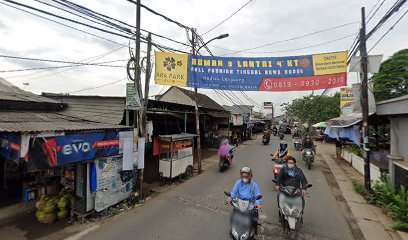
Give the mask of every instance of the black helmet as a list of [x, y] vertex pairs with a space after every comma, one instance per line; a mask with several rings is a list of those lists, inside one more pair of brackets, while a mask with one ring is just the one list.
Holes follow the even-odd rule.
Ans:
[[288, 146], [286, 141], [281, 141], [280, 144], [280, 148], [282, 149], [286, 149], [287, 147]]
[[252, 176], [252, 170], [248, 167], [244, 166], [246, 167], [242, 167], [240, 171], [240, 174], [245, 173], [250, 174], [248, 175]]

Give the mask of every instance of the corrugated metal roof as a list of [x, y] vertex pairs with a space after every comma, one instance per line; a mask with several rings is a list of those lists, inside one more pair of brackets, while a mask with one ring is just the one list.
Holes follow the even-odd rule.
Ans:
[[31, 102], [38, 103], [54, 103], [59, 104], [59, 102], [52, 99], [48, 98], [25, 91], [21, 89], [2, 78], [0, 78], [0, 100], [13, 101]]
[[7, 132], [30, 132], [53, 131], [67, 131], [90, 130], [107, 129], [130, 128], [128, 127], [114, 124], [110, 124], [87, 121], [83, 119], [58, 113], [40, 112], [0, 112], [0, 131]]
[[[225, 110], [222, 106], [206, 95], [205, 94], [197, 93], [197, 100], [199, 107], [204, 107], [204, 108], [220, 110], [225, 111]], [[194, 101], [195, 99], [195, 92], [179, 87], [172, 87], [172, 88], [176, 88], [182, 92]], [[170, 89], [165, 92], [162, 96], [166, 94], [166, 92], [170, 90], [171, 88]]]
[[94, 96], [68, 95], [64, 95], [51, 93], [42, 93], [43, 96], [52, 98], [60, 102], [69, 105], [61, 113], [72, 116], [75, 116], [92, 121], [111, 124], [118, 124], [122, 123], [123, 118], [124, 114], [125, 102], [125, 97], [116, 97]]

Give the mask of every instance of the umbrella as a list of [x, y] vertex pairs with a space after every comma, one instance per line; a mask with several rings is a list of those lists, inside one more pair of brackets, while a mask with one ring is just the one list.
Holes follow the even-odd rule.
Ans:
[[325, 123], [326, 122], [321, 122], [317, 123], [313, 125], [312, 126], [312, 127], [317, 128], [326, 128], [327, 127]]

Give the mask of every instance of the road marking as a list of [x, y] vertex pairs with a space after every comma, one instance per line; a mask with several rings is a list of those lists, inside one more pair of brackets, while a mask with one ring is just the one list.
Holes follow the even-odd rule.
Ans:
[[82, 237], [99, 228], [101, 226], [98, 224], [94, 224], [96, 225], [91, 226], [76, 234], [64, 239], [65, 240], [78, 240], [82, 238]]

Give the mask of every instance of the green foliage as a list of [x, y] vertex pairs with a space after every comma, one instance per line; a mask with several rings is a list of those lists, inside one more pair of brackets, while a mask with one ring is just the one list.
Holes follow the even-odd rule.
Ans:
[[349, 145], [344, 148], [344, 149], [349, 152], [354, 154], [360, 157], [363, 157], [363, 154], [361, 148], [355, 145]]
[[374, 85], [373, 91], [376, 101], [380, 101], [389, 99], [401, 96], [408, 94], [408, 49], [404, 49], [397, 52], [392, 57], [385, 61], [381, 64], [379, 72], [374, 75], [372, 79], [373, 79]]
[[399, 190], [393, 189], [389, 180], [388, 179], [384, 179], [378, 182], [373, 186], [374, 196], [373, 200], [376, 205], [383, 206], [387, 208], [389, 212], [387, 212], [389, 216], [396, 220], [396, 223], [392, 224], [390, 227], [395, 230], [408, 231], [408, 193], [404, 186], [401, 186]]
[[353, 181], [353, 187], [356, 192], [363, 196], [366, 196], [367, 194], [366, 190], [365, 189], [364, 185], [358, 182]]
[[385, 178], [380, 181], [378, 181], [374, 184], [373, 188], [374, 196], [373, 201], [376, 205], [380, 206], [384, 206], [387, 207], [393, 202], [394, 198], [395, 191], [391, 185], [391, 181], [387, 178]]
[[283, 109], [288, 112], [293, 116], [298, 117], [302, 121], [307, 123], [312, 124], [324, 121], [339, 116], [340, 110], [340, 94], [336, 93], [335, 95], [331, 96], [320, 96], [310, 95], [299, 98], [294, 100], [290, 103], [283, 104]]

